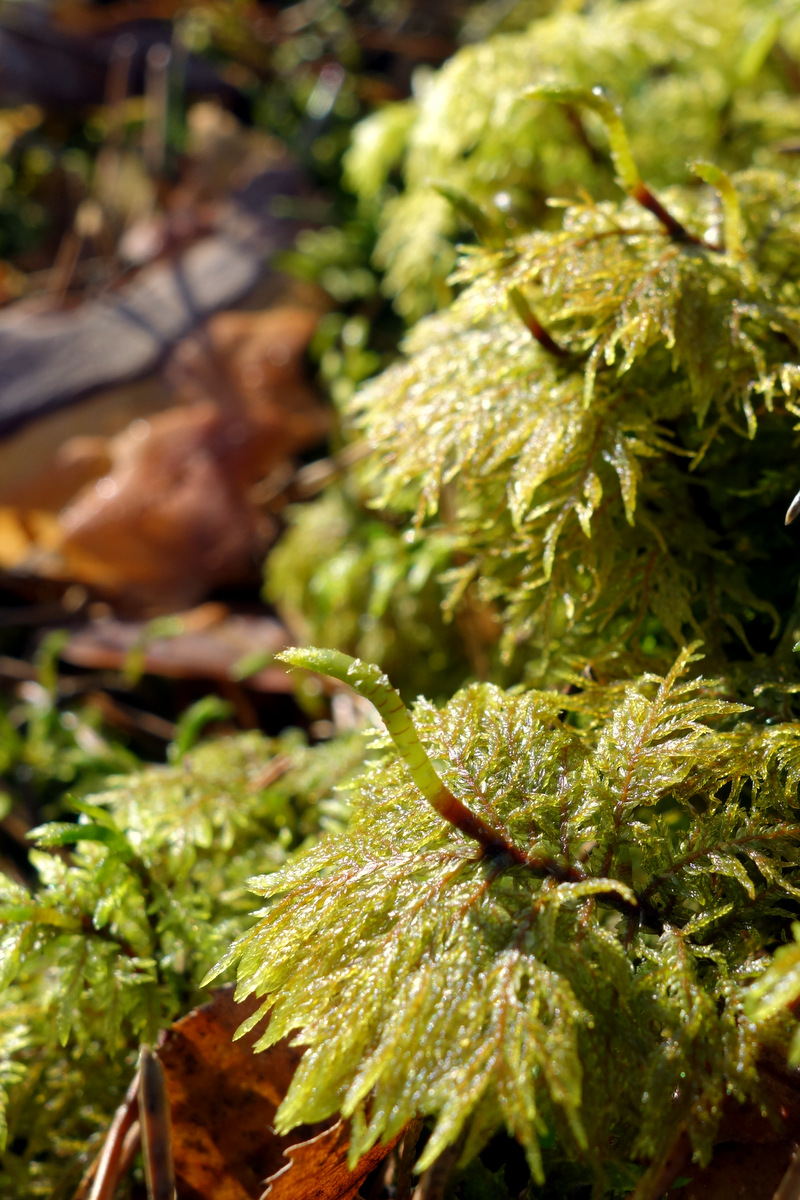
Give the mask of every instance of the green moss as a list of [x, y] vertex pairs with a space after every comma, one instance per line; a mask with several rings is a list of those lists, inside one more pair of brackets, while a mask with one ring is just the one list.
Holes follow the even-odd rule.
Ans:
[[[721, 656], [735, 638], [744, 652], [752, 640], [767, 646], [778, 576], [790, 542], [782, 526], [782, 511], [794, 490], [797, 363], [798, 184], [777, 172], [751, 171], [734, 178], [743, 240], [737, 253], [719, 249], [719, 201], [712, 189], [670, 189], [662, 197], [676, 220], [703, 241], [678, 241], [635, 201], [569, 206], [559, 230], [509, 241], [502, 250], [478, 249], [463, 258], [457, 277], [466, 287], [449, 311], [423, 321], [407, 339], [407, 358], [361, 391], [351, 405], [355, 421], [375, 450], [366, 472], [377, 505], [413, 515], [418, 528], [436, 530], [446, 496], [448, 531], [465, 564], [452, 573], [456, 594], [465, 579], [477, 579], [484, 598], [503, 604], [507, 651], [524, 642], [534, 678], [546, 677], [552, 661], [590, 663], [603, 674], [639, 661], [648, 617], [658, 622], [662, 664], [686, 638], [699, 634]], [[518, 294], [565, 354], [552, 354], [526, 327], [508, 296]]]
[[434, 76], [420, 77], [414, 104], [382, 109], [359, 127], [346, 161], [347, 178], [366, 203], [372, 201], [396, 164], [401, 161], [402, 192], [385, 191], [376, 261], [385, 269], [385, 286], [406, 318], [413, 319], [448, 299], [446, 279], [454, 260], [452, 239], [460, 225], [454, 212], [430, 185], [445, 182], [525, 229], [547, 220], [546, 203], [551, 196], [577, 196], [582, 187], [599, 199], [614, 195], [613, 177], [599, 125], [574, 108], [555, 112], [546, 102], [526, 99], [523, 92], [533, 84], [604, 85], [623, 103], [635, 155], [645, 177], [655, 186], [687, 181], [689, 160], [707, 156], [729, 171], [746, 167], [756, 155], [760, 166], [775, 163], [777, 144], [800, 133], [792, 81], [793, 59], [800, 45], [800, 22], [795, 11], [776, 1], [742, 0], [722, 6], [711, 0], [700, 0], [689, 8], [675, 0], [634, 0], [624, 3], [593, 3], [579, 13], [571, 2], [557, 5], [554, 12], [533, 20], [525, 31], [501, 34], [462, 49]]
[[149, 767], [117, 781], [88, 805], [75, 801], [79, 821], [44, 825], [34, 836], [38, 849], [30, 855], [40, 880], [32, 891], [0, 876], [0, 985], [5, 990], [0, 1032], [0, 1109], [8, 1123], [0, 1177], [4, 1197], [69, 1196], [81, 1171], [79, 1155], [95, 1146], [129, 1083], [140, 1041], [153, 1042], [159, 1031], [203, 999], [198, 981], [240, 927], [252, 905], [242, 888], [248, 874], [281, 866], [293, 849], [316, 837], [322, 825], [340, 829], [346, 811], [342, 803], [316, 803], [363, 758], [362, 737], [353, 734], [314, 750], [292, 732], [275, 740], [253, 733], [202, 744], [172, 765]]
[[472, 685], [439, 710], [420, 701], [414, 723], [450, 792], [520, 849], [524, 862], [487, 850], [445, 821], [415, 787], [416, 774], [391, 755], [364, 772], [353, 784], [351, 825], [277, 873], [250, 882], [268, 902], [255, 927], [236, 942], [221, 966], [238, 961], [239, 994], [263, 996], [262, 1013], [274, 1006], [263, 1047], [295, 1028], [308, 1049], [276, 1121], [281, 1130], [340, 1111], [354, 1118], [351, 1157], [400, 1129], [418, 1112], [436, 1119], [420, 1168], [468, 1129], [463, 1158], [468, 1161], [501, 1123], [525, 1145], [532, 1173], [542, 1181], [541, 1143], [552, 1135], [603, 1175], [612, 1160], [661, 1154], [685, 1126], [699, 1155], [708, 1157], [726, 1095], [757, 1097], [758, 1030], [744, 1015], [746, 984], [761, 970], [760, 947], [778, 933], [799, 894], [797, 728], [755, 730], [742, 720], [744, 708], [721, 699], [719, 681], [686, 678], [693, 659], [687, 650], [667, 675], [575, 693], [564, 705], [582, 720], [557, 713], [563, 698], [550, 693], [508, 694], [491, 685]]

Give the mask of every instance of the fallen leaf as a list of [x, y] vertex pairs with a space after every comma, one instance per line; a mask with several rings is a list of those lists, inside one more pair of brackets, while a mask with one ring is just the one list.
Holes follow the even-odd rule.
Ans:
[[[277, 524], [252, 501], [249, 490], [274, 467], [300, 449], [322, 438], [329, 419], [302, 378], [299, 359], [318, 318], [308, 310], [277, 310], [266, 314], [222, 314], [209, 324], [205, 338], [188, 346], [175, 368], [183, 396], [196, 401], [134, 423], [106, 445], [110, 468], [102, 477], [86, 484], [58, 517], [65, 535], [58, 564], [51, 572], [88, 585], [139, 608], [177, 608], [201, 598], [212, 585], [243, 577], [275, 537]], [[102, 462], [100, 447], [91, 451]]]
[[[172, 406], [175, 394], [159, 373], [131, 383], [105, 389], [55, 411], [43, 414], [0, 440], [0, 504], [27, 510], [46, 510], [56, 514], [88, 479], [102, 475], [110, 465], [104, 440], [123, 431], [134, 420], [151, 416]], [[102, 444], [106, 465], [93, 462], [89, 448], [94, 446], [95, 454]]]
[[[306, 1126], [280, 1138], [271, 1128], [275, 1112], [286, 1092], [302, 1051], [284, 1041], [257, 1055], [251, 1049], [264, 1029], [265, 1021], [235, 1043], [232, 1038], [239, 1025], [258, 1008], [259, 1000], [234, 1003], [232, 987], [218, 991], [213, 1001], [189, 1014], [170, 1029], [157, 1053], [164, 1069], [172, 1115], [174, 1164], [180, 1195], [190, 1195], [193, 1200], [257, 1200], [263, 1189], [263, 1180], [283, 1167], [283, 1149], [321, 1128]], [[293, 1200], [303, 1200], [303, 1191], [293, 1192]]]
[[[261, 311], [225, 311], [209, 319], [201, 334], [186, 339], [176, 348], [167, 372], [184, 404], [211, 399], [235, 419], [246, 417], [250, 424], [250, 451], [258, 460], [256, 469], [263, 472], [298, 449], [324, 437], [329, 427], [329, 418], [304, 376], [301, 358], [314, 333], [321, 311], [317, 306], [285, 304]], [[237, 436], [243, 441], [241, 428]]]
[[197, 609], [169, 618], [175, 632], [159, 635], [148, 622], [110, 618], [93, 621], [73, 633], [61, 652], [61, 657], [70, 664], [94, 670], [125, 670], [133, 654], [139, 655], [139, 668], [142, 673], [181, 679], [243, 680], [250, 689], [271, 693], [292, 691], [292, 682], [282, 666], [263, 665], [246, 676], [236, 669], [245, 659], [260, 654], [268, 658], [289, 644], [290, 639], [284, 627], [275, 618], [246, 614], [230, 614], [224, 606], [207, 604]]
[[177, 408], [137, 422], [109, 443], [110, 471], [85, 486], [58, 516], [64, 537], [58, 559], [41, 565], [42, 573], [86, 584], [139, 609], [176, 608], [200, 598], [212, 584], [242, 576], [253, 554], [268, 546], [275, 529], [247, 500], [247, 480], [239, 470], [249, 431], [232, 424], [209, 401], [184, 408]]
[[347, 1124], [340, 1120], [330, 1128], [305, 1141], [299, 1142], [284, 1152], [289, 1161], [286, 1166], [268, 1181], [268, 1186], [259, 1200], [354, 1200], [365, 1180], [383, 1161], [402, 1137], [402, 1131], [388, 1143], [376, 1145], [360, 1159], [353, 1172], [347, 1168], [347, 1156], [349, 1145], [349, 1132]]
[[[248, 578], [277, 533], [277, 522], [258, 505], [253, 485], [290, 462], [294, 453], [322, 439], [330, 420], [303, 375], [302, 355], [319, 315], [309, 308], [282, 307], [265, 312], [220, 314], [209, 323], [202, 336], [187, 341], [173, 362], [172, 375], [183, 404], [136, 420], [111, 439], [84, 436], [66, 441], [38, 482], [16, 490], [33, 508], [19, 510], [16, 529], [9, 514], [4, 535], [0, 524], [0, 561], [9, 568], [86, 585], [132, 612], [171, 611], [199, 601], [215, 585]], [[62, 497], [72, 484], [78, 488], [57, 514], [60, 545], [48, 522], [46, 542], [30, 531], [32, 516]]]
[[[313, 393], [306, 386], [298, 404], [297, 365], [321, 308], [317, 292], [273, 272], [266, 272], [259, 287], [259, 312], [221, 313], [222, 324], [211, 323], [211, 335], [205, 334], [199, 343], [193, 336], [190, 349], [178, 342], [170, 372], [174, 382], [170, 386], [163, 371], [74, 400], [51, 412], [36, 411], [36, 418], [0, 440], [0, 505], [58, 512], [84, 483], [107, 472], [110, 466], [106, 439], [123, 432], [133, 421], [174, 406], [176, 385], [185, 400], [209, 397], [209, 389], [198, 387], [197, 377], [202, 377], [209, 354], [213, 359], [207, 373], [223, 381], [231, 369], [249, 395], [253, 386], [252, 359], [263, 356], [261, 393], [273, 394], [273, 403], [279, 403], [281, 390], [289, 383], [292, 419], [318, 410]], [[226, 366], [224, 345], [233, 342], [232, 354], [248, 358], [239, 368]], [[288, 343], [292, 359], [278, 371], [272, 359], [280, 359]], [[3, 333], [0, 319], [0, 377], [3, 363]], [[59, 385], [70, 386], [69, 363]], [[230, 332], [230, 316], [240, 319], [240, 327]], [[3, 425], [4, 385], [0, 406], [0, 433]], [[13, 372], [3, 383], [14, 386]], [[252, 346], [259, 337], [262, 342], [260, 351]], [[249, 324], [249, 335], [242, 339], [241, 332]], [[239, 386], [229, 380], [223, 390]], [[186, 381], [186, 392], [180, 391], [181, 378]], [[16, 321], [24, 329], [26, 324], [18, 314]]]
[[61, 529], [54, 515], [45, 511], [32, 510], [22, 511], [9, 507], [0, 507], [0, 569], [13, 570], [33, 552], [42, 549], [54, 551], [60, 546], [62, 539]]

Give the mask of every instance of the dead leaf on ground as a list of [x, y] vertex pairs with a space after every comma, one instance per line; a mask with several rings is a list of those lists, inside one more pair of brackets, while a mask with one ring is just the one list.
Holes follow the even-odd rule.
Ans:
[[123, 598], [128, 605], [145, 608], [179, 607], [198, 599], [213, 585], [243, 575], [252, 557], [267, 548], [276, 528], [249, 503], [246, 487], [256, 481], [242, 472], [242, 458], [247, 454], [250, 430], [245, 423], [231, 423], [208, 401], [136, 422], [108, 444], [109, 471], [86, 485], [58, 516], [64, 539], [57, 559], [42, 563], [42, 573], [86, 584], [109, 596]]
[[61, 652], [61, 657], [70, 664], [94, 670], [126, 670], [133, 654], [139, 657], [138, 668], [142, 673], [181, 679], [243, 680], [250, 689], [271, 693], [291, 693], [293, 685], [285, 669], [265, 662], [251, 673], [243, 673], [241, 666], [246, 660], [269, 659], [290, 642], [287, 631], [275, 618], [246, 614], [232, 614], [223, 605], [207, 604], [189, 612], [177, 614], [169, 619], [175, 630], [161, 635], [147, 622], [107, 618], [93, 621], [75, 632]]
[[[135, 421], [113, 438], [83, 437], [67, 440], [38, 478], [16, 491], [21, 505], [4, 513], [5, 540], [0, 541], [0, 561], [6, 567], [87, 585], [131, 611], [165, 611], [193, 604], [213, 586], [248, 576], [278, 531], [275, 520], [261, 510], [251, 493], [255, 484], [325, 434], [330, 420], [303, 375], [302, 355], [319, 315], [310, 308], [283, 307], [264, 312], [220, 314], [209, 322], [201, 337], [191, 338], [176, 355], [171, 373], [183, 404]], [[78, 488], [57, 514], [57, 534], [42, 514], [76, 484]], [[47, 539], [38, 537], [39, 527], [47, 528]]]
[[[180, 1195], [197, 1200], [255, 1200], [263, 1192], [263, 1181], [284, 1166], [283, 1150], [321, 1127], [305, 1127], [279, 1138], [272, 1129], [275, 1112], [286, 1092], [302, 1052], [284, 1040], [263, 1053], [253, 1054], [252, 1047], [264, 1030], [265, 1022], [236, 1042], [231, 1041], [239, 1025], [258, 1008], [259, 1000], [234, 1004], [232, 987], [218, 991], [213, 1001], [173, 1025], [158, 1052], [166, 1077], [166, 1084], [172, 1112], [174, 1162]], [[292, 1192], [293, 1200], [303, 1200], [303, 1190]]]
[[402, 1132], [386, 1144], [377, 1144], [360, 1159], [353, 1172], [347, 1168], [347, 1156], [349, 1145], [349, 1128], [342, 1120], [308, 1140], [300, 1142], [285, 1151], [285, 1156], [290, 1162], [268, 1181], [268, 1186], [259, 1200], [354, 1200], [366, 1179], [384, 1160], [401, 1138]]
[[[40, 413], [22, 428], [0, 439], [0, 504], [23, 509], [42, 509], [55, 512], [68, 502], [82, 484], [104, 472], [102, 468], [94, 469], [88, 449], [121, 432], [135, 420], [172, 407], [176, 400], [175, 387], [169, 384], [162, 370], [136, 381], [98, 391], [45, 414]], [[256, 290], [248, 299], [249, 314], [302, 309], [317, 313], [322, 310], [318, 290], [270, 270], [262, 278]]]

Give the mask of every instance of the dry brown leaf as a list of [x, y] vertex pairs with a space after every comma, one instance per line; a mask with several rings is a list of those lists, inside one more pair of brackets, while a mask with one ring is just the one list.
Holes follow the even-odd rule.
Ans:
[[[261, 511], [251, 492], [257, 481], [290, 463], [295, 452], [322, 438], [330, 420], [303, 376], [301, 356], [315, 326], [318, 313], [307, 308], [285, 307], [263, 312], [222, 314], [209, 323], [203, 335], [185, 342], [171, 369], [184, 404], [135, 420], [112, 438], [80, 436], [64, 443], [51, 467], [24, 494], [30, 509], [11, 514], [0, 531], [0, 561], [6, 566], [87, 585], [131, 611], [151, 612], [182, 608], [200, 599], [213, 586], [248, 576], [278, 530], [273, 518]], [[47, 524], [47, 538], [38, 538], [29, 514], [62, 499], [72, 484], [77, 490], [58, 514], [59, 539]]]
[[[310, 1136], [307, 1126], [279, 1138], [272, 1129], [273, 1116], [287, 1089], [302, 1051], [283, 1041], [263, 1053], [253, 1055], [252, 1046], [264, 1029], [265, 1022], [236, 1042], [231, 1041], [237, 1028], [256, 1008], [261, 1001], [234, 1004], [232, 987], [218, 991], [213, 1001], [188, 1015], [169, 1030], [158, 1052], [165, 1073], [173, 1126], [173, 1155], [179, 1195], [198, 1200], [254, 1200], [261, 1195], [264, 1180], [283, 1165], [283, 1150], [297, 1139]], [[294, 1193], [294, 1200], [302, 1200], [302, 1193]]]
[[360, 1187], [371, 1173], [387, 1156], [401, 1138], [402, 1132], [386, 1144], [376, 1145], [360, 1159], [353, 1172], [347, 1168], [347, 1155], [349, 1144], [349, 1131], [346, 1123], [338, 1120], [335, 1125], [306, 1141], [300, 1142], [285, 1151], [289, 1163], [268, 1181], [268, 1187], [259, 1200], [355, 1200]]
[[283, 1137], [271, 1129], [276, 1109], [285, 1095], [302, 1052], [285, 1040], [257, 1055], [251, 1049], [264, 1030], [268, 1017], [235, 1043], [232, 1038], [239, 1025], [258, 1008], [261, 1001], [252, 997], [238, 1005], [233, 1001], [233, 988], [220, 989], [210, 1004], [202, 1006], [171, 1027], [159, 1049], [172, 1115], [174, 1162], [180, 1200], [350, 1200], [356, 1196], [360, 1185], [390, 1152], [399, 1139], [372, 1149], [351, 1173], [347, 1168], [348, 1132], [344, 1122], [299, 1127]]
[[[108, 472], [108, 439], [122, 433], [133, 421], [173, 407], [177, 396], [161, 372], [118, 387], [106, 388], [54, 412], [38, 413], [35, 420], [0, 440], [0, 504], [25, 509], [57, 511], [73, 497], [81, 485]], [[306, 415], [310, 437], [317, 437], [324, 421], [312, 392], [305, 386], [297, 368], [297, 358], [302, 354], [321, 308], [316, 290], [292, 283], [270, 272], [259, 289], [260, 312], [219, 314], [239, 321], [211, 325], [211, 333], [199, 341], [193, 337], [190, 350], [177, 346], [172, 375], [187, 377], [187, 392], [178, 395], [185, 400], [218, 398], [219, 388], [209, 396], [208, 386], [201, 388], [191, 376], [226, 376], [224, 341], [236, 341], [236, 353], [244, 340], [247, 363], [236, 373], [243, 374], [245, 390], [254, 381], [253, 362], [260, 355], [267, 360], [261, 393], [274, 396], [266, 402], [281, 407], [281, 394], [290, 391], [292, 421]], [[270, 360], [284, 356], [287, 345], [292, 359], [277, 371]], [[212, 353], [215, 362], [203, 365], [202, 348]], [[249, 338], [241, 339], [243, 329], [249, 330]], [[37, 353], [37, 359], [47, 359], [47, 353]], [[224, 391], [231, 392], [230, 379]]]
[[[107, 458], [106, 440], [127, 428], [131, 422], [172, 406], [175, 397], [162, 376], [152, 376], [120, 387], [107, 388], [67, 407], [41, 416], [0, 441], [0, 503], [24, 510], [36, 509], [58, 512], [84, 483], [103, 474], [110, 464]], [[102, 444], [106, 466], [92, 464], [89, 448], [93, 446], [98, 450]]]
[[274, 530], [248, 501], [248, 478], [242, 461], [251, 451], [247, 425], [229, 421], [211, 402], [203, 402], [136, 422], [109, 443], [110, 471], [84, 486], [58, 517], [64, 534], [60, 563], [53, 563], [51, 574], [90, 585], [109, 595], [124, 594], [128, 603], [148, 607], [180, 607], [199, 598], [212, 584], [236, 577], [244, 571], [252, 555], [269, 542]]
[[305, 381], [301, 367], [301, 357], [315, 330], [322, 308], [313, 303], [309, 305], [287, 304], [260, 311], [225, 311], [210, 318], [202, 331], [178, 344], [170, 364], [169, 373], [184, 403], [211, 398], [223, 406], [246, 410], [252, 419], [268, 426], [271, 437], [278, 436], [279, 444], [271, 449], [275, 460], [287, 452], [283, 443], [291, 449], [297, 441], [306, 443], [310, 437], [320, 437], [327, 429], [327, 421], [313, 391]]
[[[74, 633], [61, 653], [62, 659], [74, 665], [95, 670], [124, 670], [133, 652], [139, 656], [139, 666], [143, 673], [182, 679], [200, 678], [226, 681], [238, 677], [233, 668], [246, 657], [262, 652], [269, 657], [288, 645], [290, 640], [284, 627], [275, 618], [245, 614], [232, 614], [222, 605], [205, 604], [198, 609], [175, 615], [176, 632], [171, 636], [153, 637], [147, 622], [109, 618], [93, 621]], [[292, 692], [292, 683], [283, 667], [267, 665], [244, 679], [249, 688], [265, 692]]]
[[62, 540], [62, 532], [54, 515], [45, 511], [34, 510], [28, 511], [20, 511], [11, 507], [0, 507], [0, 569], [12, 570], [35, 550], [58, 550]]
[[[106, 445], [111, 469], [99, 479], [85, 485], [59, 518], [64, 532], [62, 575], [146, 606], [174, 607], [200, 598], [214, 584], [239, 577], [272, 540], [276, 525], [253, 504], [249, 491], [256, 482], [292, 454], [321, 437], [329, 421], [302, 377], [299, 359], [316, 323], [316, 313], [306, 309], [279, 309], [264, 313], [224, 313], [210, 321], [204, 337], [186, 342], [172, 369], [188, 404], [135, 423]], [[99, 446], [90, 451], [99, 458]]]

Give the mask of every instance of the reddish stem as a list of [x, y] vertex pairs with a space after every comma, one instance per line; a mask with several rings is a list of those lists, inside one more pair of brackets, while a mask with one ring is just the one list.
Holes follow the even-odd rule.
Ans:
[[700, 245], [707, 245], [702, 240], [692, 233], [670, 213], [665, 208], [644, 182], [640, 180], [630, 191], [631, 196], [658, 219], [672, 240], [678, 242], [688, 242]]

